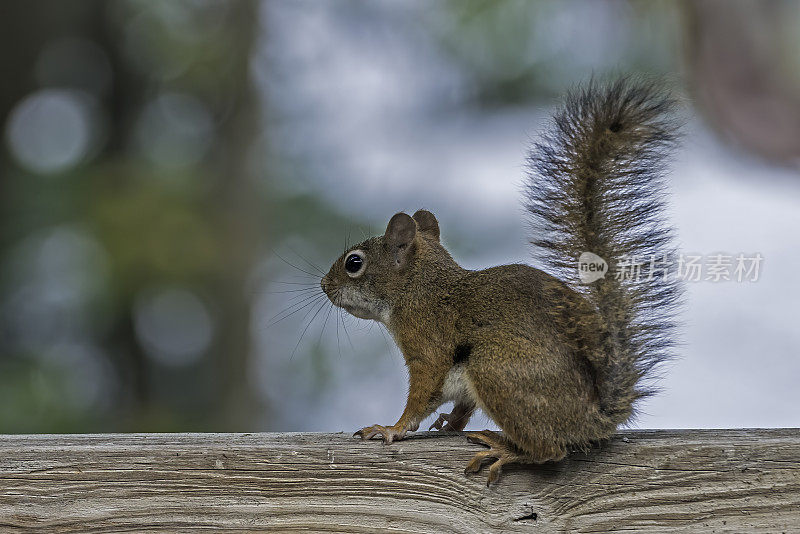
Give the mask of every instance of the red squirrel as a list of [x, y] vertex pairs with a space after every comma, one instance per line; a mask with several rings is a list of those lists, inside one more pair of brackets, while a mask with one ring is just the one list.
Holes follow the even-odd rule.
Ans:
[[394, 426], [371, 425], [355, 433], [363, 439], [381, 438], [388, 443], [402, 438], [445, 402], [455, 402], [451, 414], [442, 414], [431, 428], [462, 431], [476, 408], [483, 410], [503, 430], [469, 433], [468, 437], [490, 448], [477, 453], [465, 470], [476, 473], [489, 462], [488, 484], [496, 481], [505, 463], [537, 463], [562, 460], [572, 448], [583, 449], [610, 436], [633, 416], [635, 402], [653, 391], [646, 385], [656, 366], [670, 357], [674, 334], [673, 318], [680, 295], [680, 282], [655, 268], [636, 280], [607, 274], [587, 284], [578, 278], [578, 258], [587, 251], [611, 263], [620, 257], [661, 258], [673, 253], [671, 229], [662, 221], [665, 157], [677, 140], [673, 117], [674, 101], [654, 84], [624, 79], [606, 84], [591, 82], [567, 96], [541, 141], [534, 144], [529, 155], [525, 205], [534, 222], [533, 240], [542, 269], [520, 264], [499, 266], [477, 271], [461, 268], [441, 244], [439, 222], [431, 212], [397, 213], [390, 220], [384, 234], [350, 247], [332, 266], [320, 285], [331, 301], [356, 317], [383, 322], [403, 353], [410, 376], [406, 408]]

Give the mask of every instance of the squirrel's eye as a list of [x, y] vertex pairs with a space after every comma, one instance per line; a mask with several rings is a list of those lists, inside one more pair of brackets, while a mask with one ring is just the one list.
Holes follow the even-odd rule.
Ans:
[[364, 262], [363, 258], [359, 254], [353, 253], [348, 255], [345, 261], [344, 265], [345, 269], [350, 275], [358, 273], [362, 269]]

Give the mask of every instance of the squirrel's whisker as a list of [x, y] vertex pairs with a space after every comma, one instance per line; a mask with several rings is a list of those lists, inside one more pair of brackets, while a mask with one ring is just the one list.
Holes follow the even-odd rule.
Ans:
[[296, 296], [291, 297], [287, 306], [268, 319], [271, 320], [287, 311], [292, 310], [296, 306], [298, 306], [304, 303], [317, 297], [325, 295], [320, 292], [319, 294], [315, 293], [309, 294], [303, 294]]
[[269, 284], [296, 285], [305, 286], [311, 288], [318, 287], [318, 283], [308, 281], [300, 282], [270, 280], [266, 282]]
[[350, 336], [345, 323], [345, 319], [343, 313], [342, 316], [342, 323], [343, 329], [345, 333], [349, 344], [354, 353], [356, 352], [355, 348], [353, 344]]
[[307, 287], [309, 288], [294, 289], [290, 290], [270, 291], [265, 292], [268, 294], [277, 294], [298, 293], [306, 293], [310, 291], [315, 291], [320, 289], [317, 287]]
[[295, 254], [308, 265], [322, 276], [325, 276], [326, 273], [320, 268], [298, 252], [287, 244], [286, 246]]
[[329, 302], [329, 306], [328, 311], [323, 322], [323, 324], [318, 340], [318, 344], [321, 343], [325, 328], [331, 313], [335, 305], [331, 302]]
[[[305, 309], [309, 306], [314, 305], [319, 299], [323, 299], [325, 297], [322, 295], [315, 295], [317, 296], [310, 297], [305, 301], [304, 301], [293, 306], [300, 306], [290, 312], [274, 320], [270, 317], [270, 322], [265, 328], [269, 328], [282, 321], [288, 318]], [[275, 315], [279, 315], [284, 313], [288, 310], [284, 310]]]
[[313, 273], [303, 269], [293, 264], [281, 256], [277, 251], [273, 250], [272, 253], [277, 257], [284, 263], [300, 272], [304, 273], [309, 276], [316, 279], [320, 278], [319, 274]]
[[[304, 336], [307, 331], [312, 324], [319, 313], [326, 306], [325, 301], [319, 305], [319, 306], [315, 308], [311, 308], [312, 310], [316, 309], [313, 315], [303, 330], [290, 356], [290, 360], [292, 359]], [[308, 313], [304, 316], [303, 321], [308, 315]]]
[[336, 333], [337, 337], [337, 347], [340, 359], [341, 359], [341, 348], [339, 330], [339, 321], [341, 317], [342, 309], [341, 307], [337, 307]]

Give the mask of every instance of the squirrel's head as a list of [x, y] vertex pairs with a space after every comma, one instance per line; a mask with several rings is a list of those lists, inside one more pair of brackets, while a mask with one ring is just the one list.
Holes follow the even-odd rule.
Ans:
[[321, 287], [333, 304], [341, 307], [356, 317], [377, 320], [387, 323], [396, 299], [414, 270], [419, 255], [434, 245], [443, 251], [439, 244], [439, 225], [434, 215], [430, 211], [420, 210], [412, 216], [402, 212], [394, 215], [389, 222], [384, 235], [373, 237], [351, 247], [333, 263], [328, 273], [321, 279]]

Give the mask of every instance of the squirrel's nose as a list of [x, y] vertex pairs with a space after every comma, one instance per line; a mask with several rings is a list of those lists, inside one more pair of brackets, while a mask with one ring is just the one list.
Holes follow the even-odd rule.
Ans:
[[325, 276], [323, 276], [320, 283], [321, 288], [323, 291], [323, 292], [327, 293], [327, 288], [328, 282], [327, 275]]

